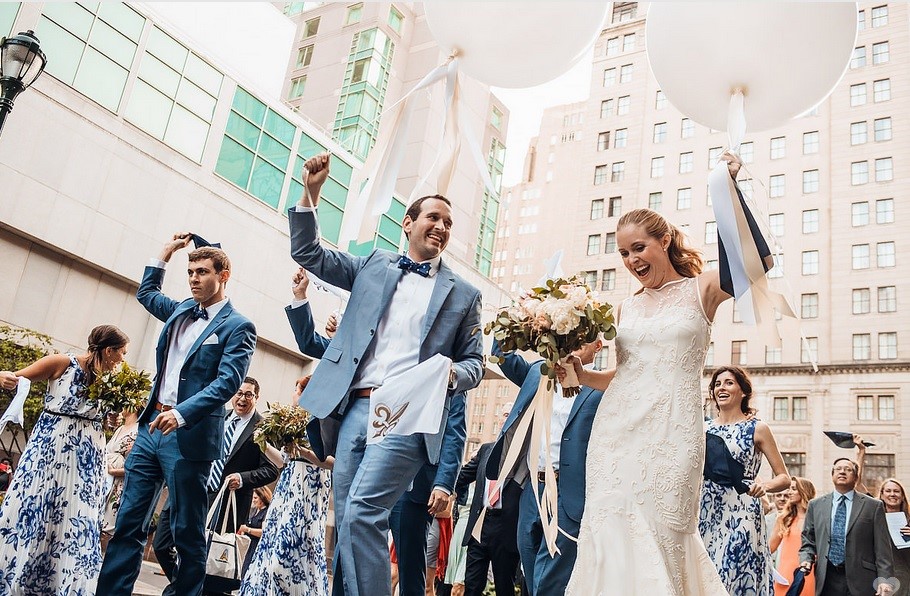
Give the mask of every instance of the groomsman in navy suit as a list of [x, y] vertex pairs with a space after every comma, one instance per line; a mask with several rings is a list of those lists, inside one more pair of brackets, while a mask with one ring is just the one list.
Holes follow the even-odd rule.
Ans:
[[168, 484], [171, 527], [179, 557], [177, 572], [164, 594], [196, 596], [202, 593], [205, 574], [206, 548], [204, 521], [208, 505], [206, 482], [214, 460], [222, 456], [224, 431], [224, 405], [237, 392], [246, 374], [256, 343], [255, 326], [235, 309], [225, 295], [225, 287], [231, 273], [230, 261], [222, 249], [206, 245], [189, 253], [187, 273], [192, 298], [177, 302], [161, 293], [165, 265], [176, 251], [186, 247], [194, 236], [189, 233], [177, 234], [146, 269], [136, 297], [151, 314], [165, 323], [158, 341], [156, 355], [157, 373], [147, 406], [139, 418], [139, 434], [126, 462], [123, 494], [115, 528], [98, 581], [97, 593], [107, 596], [129, 596], [139, 573], [148, 526], [162, 482]]
[[[584, 507], [586, 454], [593, 421], [603, 392], [582, 386], [579, 395], [563, 398], [561, 389], [557, 386], [550, 423], [551, 442], [548, 447], [553, 465], [556, 470], [558, 492], [557, 519], [559, 528], [577, 538]], [[543, 490], [544, 453], [542, 445], [538, 462], [528, 462], [529, 442], [525, 442], [515, 470], [505, 476], [524, 486], [520, 500], [518, 526], [518, 546], [528, 591], [531, 595], [550, 596], [564, 594], [576, 557], [576, 543], [560, 532], [555, 542], [561, 553], [551, 557], [544, 539], [536, 498]], [[542, 360], [530, 364], [517, 353], [503, 354], [497, 341], [493, 343], [493, 355], [505, 359], [499, 366], [506, 377], [520, 387], [519, 394], [492, 450], [486, 472], [489, 479], [498, 478], [502, 464], [511, 444], [518, 422], [527, 410], [539, 386]], [[602, 342], [598, 339], [575, 352], [585, 366], [592, 364], [596, 355], [602, 348]], [[532, 474], [537, 477], [537, 492], [533, 481]]]
[[[299, 264], [328, 283], [351, 292], [344, 319], [300, 399], [300, 404], [318, 419], [311, 426], [311, 446], [320, 458], [335, 454], [333, 485], [338, 541], [335, 561], [334, 594], [356, 596], [391, 594], [387, 542], [390, 511], [425, 464], [437, 464], [450, 445], [460, 452], [465, 437], [464, 418], [450, 415], [458, 407], [463, 408], [464, 392], [478, 385], [484, 369], [480, 328], [480, 292], [453, 272], [440, 257], [447, 245], [453, 221], [450, 201], [437, 195], [417, 199], [408, 209], [401, 225], [410, 243], [405, 256], [378, 249], [363, 258], [321, 246], [316, 215], [319, 192], [329, 173], [329, 156], [324, 153], [307, 161], [307, 193], [289, 214], [292, 258]], [[366, 445], [370, 394], [392, 376], [407, 371], [439, 353], [452, 359], [442, 417], [438, 432], [412, 435], [390, 435], [378, 443]], [[431, 515], [446, 508], [455, 485], [453, 476], [450, 484], [437, 484], [430, 493], [427, 506]], [[419, 407], [422, 395], [414, 395], [412, 403]], [[437, 476], [435, 482], [449, 482]]]

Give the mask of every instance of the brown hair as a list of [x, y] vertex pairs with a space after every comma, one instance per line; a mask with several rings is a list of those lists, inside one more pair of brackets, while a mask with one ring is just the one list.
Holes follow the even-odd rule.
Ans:
[[627, 225], [640, 226], [651, 237], [660, 240], [666, 235], [670, 235], [670, 243], [667, 250], [668, 257], [675, 271], [683, 277], [692, 278], [701, 273], [704, 265], [704, 261], [701, 252], [687, 244], [685, 236], [682, 231], [665, 219], [662, 215], [650, 209], [635, 209], [622, 215], [617, 224], [617, 229]]
[[717, 401], [714, 395], [714, 387], [717, 379], [722, 373], [727, 372], [732, 374], [743, 393], [743, 398], [741, 404], [741, 410], [743, 414], [749, 415], [753, 415], [757, 414], [757, 410], [749, 406], [749, 402], [753, 391], [752, 383], [748, 374], [743, 368], [736, 366], [723, 366], [716, 369], [713, 374], [709, 386], [709, 393], [716, 406]]
[[225, 270], [230, 271], [231, 267], [230, 261], [227, 255], [222, 249], [210, 246], [206, 246], [191, 251], [188, 255], [188, 261], [192, 263], [207, 259], [211, 259], [216, 272], [219, 273]]
[[272, 498], [272, 492], [268, 486], [262, 486], [254, 489], [254, 493], [259, 497], [263, 504], [267, 507], [270, 505]]
[[98, 373], [101, 373], [101, 362], [104, 349], [109, 348], [120, 349], [129, 343], [129, 337], [118, 328], [112, 325], [99, 325], [92, 329], [88, 337], [88, 350], [89, 356], [86, 368], [86, 385], [91, 385], [94, 381]]
[[422, 210], [422, 204], [428, 200], [434, 199], [442, 201], [452, 208], [452, 204], [450, 200], [443, 196], [438, 194], [434, 194], [421, 197], [415, 200], [408, 208], [405, 214], [405, 216], [410, 218], [413, 222], [417, 220]]
[[908, 501], [906, 492], [902, 484], [895, 478], [891, 477], [884, 480], [881, 486], [878, 498], [882, 501], [883, 489], [888, 482], [896, 484], [900, 489], [902, 497], [900, 509], [910, 521], [910, 506], [908, 506]]
[[[813, 483], [809, 480], [802, 477], [792, 476], [791, 479], [796, 485], [796, 489], [801, 498], [802, 503], [807, 506], [809, 501], [815, 498], [816, 490]], [[788, 501], [786, 511], [782, 518], [783, 527], [788, 535], [790, 529], [799, 512], [799, 504], [795, 504], [791, 501]]]
[[297, 379], [295, 384], [295, 388], [299, 388], [301, 392], [305, 389], [307, 385], [310, 380], [312, 375], [308, 375]]
[[246, 376], [243, 380], [242, 384], [250, 384], [254, 386], [254, 394], [258, 397], [260, 393], [260, 387], [259, 383], [254, 377]]

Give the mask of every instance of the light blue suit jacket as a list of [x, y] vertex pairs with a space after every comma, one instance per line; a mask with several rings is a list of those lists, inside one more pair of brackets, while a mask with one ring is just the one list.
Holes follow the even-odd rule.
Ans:
[[[563, 434], [560, 448], [558, 490], [558, 512], [579, 524], [583, 513], [586, 473], [586, 460], [587, 448], [594, 417], [604, 392], [583, 386], [575, 398]], [[536, 392], [540, 382], [542, 360], [530, 363], [516, 353], [503, 354], [498, 342], [494, 341], [492, 354], [504, 358], [500, 368], [506, 377], [521, 388], [494, 446], [487, 469], [487, 477], [493, 479], [497, 477], [504, 457], [507, 452], [516, 428], [516, 423], [525, 412]], [[529, 445], [525, 443], [516, 469], [507, 476], [523, 484], [528, 480], [527, 455]], [[563, 516], [559, 515], [560, 525], [565, 529], [567, 525], [562, 520]]]
[[[190, 349], [180, 374], [176, 409], [187, 423], [176, 431], [181, 455], [188, 460], [213, 460], [221, 455], [224, 427], [224, 405], [238, 390], [247, 372], [256, 343], [256, 332], [253, 323], [233, 309], [229, 301], [210, 322]], [[169, 345], [169, 338], [175, 322], [197, 305], [194, 300], [175, 301], [160, 292], [165, 270], [147, 266], [137, 294], [138, 301], [154, 316], [166, 324], [159, 336], [156, 353], [157, 374], [151, 392], [149, 402], [139, 419], [141, 423], [150, 421], [161, 383]]]
[[[291, 242], [291, 255], [297, 263], [328, 283], [352, 293], [338, 330], [300, 399], [300, 405], [328, 424], [349, 394], [353, 380], [403, 273], [397, 266], [398, 255], [389, 251], [377, 249], [367, 256], [359, 257], [321, 246], [315, 212], [290, 211], [289, 215]], [[456, 375], [454, 386], [447, 395], [440, 432], [423, 435], [429, 463], [437, 463], [443, 443], [464, 442], [464, 421], [452, 423], [452, 399], [464, 400], [464, 393], [478, 385], [483, 373], [483, 354], [480, 324], [481, 292], [453, 272], [445, 263], [441, 262], [420, 340], [419, 357], [421, 362], [439, 353], [452, 359]], [[334, 454], [335, 438], [323, 423], [321, 435], [325, 455]]]

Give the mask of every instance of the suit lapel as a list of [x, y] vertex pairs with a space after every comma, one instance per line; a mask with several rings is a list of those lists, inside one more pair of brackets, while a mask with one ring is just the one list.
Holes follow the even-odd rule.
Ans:
[[593, 394], [594, 390], [588, 387], [583, 387], [581, 393], [575, 397], [575, 399], [566, 422], [566, 428], [568, 428], [577, 413], [581, 408], [585, 401]]
[[[256, 425], [263, 417], [255, 411], [253, 415], [237, 439], [234, 443], [231, 451], [226, 459], [227, 462], [232, 459], [240, 448], [253, 433]], [[232, 411], [225, 416], [225, 421], [229, 420], [233, 413]]]
[[[380, 296], [379, 318], [376, 322], [377, 326], [388, 307], [397, 285], [403, 274], [403, 270], [398, 267], [396, 261], [390, 261], [386, 269], [382, 290]], [[397, 258], [396, 254], [393, 258]]]
[[436, 275], [437, 279], [434, 288], [427, 310], [424, 327], [420, 340], [421, 346], [428, 334], [444, 302], [455, 283], [455, 278], [453, 273], [444, 262], [440, 261], [440, 267]]
[[215, 329], [223, 323], [233, 311], [230, 301], [228, 301], [221, 309], [216, 317], [211, 320], [205, 329], [195, 341], [187, 353], [186, 362], [187, 362], [209, 336], [213, 333]]
[[854, 496], [851, 511], [850, 517], [847, 524], [846, 530], [846, 534], [849, 534], [854, 525], [855, 522], [861, 514], [861, 510], [865, 505], [866, 498], [858, 492], [854, 492]]
[[[831, 529], [832, 521], [832, 516], [831, 512], [834, 495], [832, 492], [822, 497], [822, 505], [820, 513], [820, 523], [826, 538], [824, 541], [825, 544], [830, 544]], [[820, 529], [816, 528], [817, 535], [821, 535]], [[821, 544], [822, 540], [817, 540], [817, 544]]]

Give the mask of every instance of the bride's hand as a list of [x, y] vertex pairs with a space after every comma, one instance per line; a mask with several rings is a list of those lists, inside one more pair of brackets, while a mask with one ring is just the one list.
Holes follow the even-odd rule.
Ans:
[[[579, 357], [571, 355], [566, 358], [567, 361], [572, 363], [574, 371], [577, 377], [583, 373], [584, 371], [583, 365]], [[561, 384], [565, 379], [567, 372], [565, 368], [561, 364], [557, 364], [555, 368], [557, 379]]]

